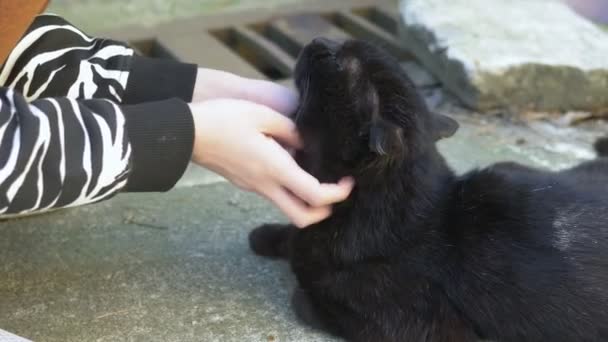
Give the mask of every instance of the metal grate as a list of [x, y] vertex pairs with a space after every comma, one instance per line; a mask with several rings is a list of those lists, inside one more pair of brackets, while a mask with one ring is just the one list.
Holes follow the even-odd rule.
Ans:
[[353, 38], [368, 40], [382, 46], [401, 61], [419, 87], [433, 86], [437, 84], [434, 78], [424, 71], [402, 45], [398, 37], [398, 13], [395, 1], [369, 0], [353, 0], [349, 1], [338, 1], [314, 2], [276, 9], [270, 12], [258, 11], [244, 12], [220, 16], [196, 18], [162, 25], [152, 28], [131, 27], [106, 34], [113, 38], [130, 41], [141, 54], [162, 58], [169, 58], [196, 63], [202, 66], [230, 71], [248, 77], [264, 78], [289, 84], [298, 55], [303, 46], [316, 37], [322, 36], [339, 40]]

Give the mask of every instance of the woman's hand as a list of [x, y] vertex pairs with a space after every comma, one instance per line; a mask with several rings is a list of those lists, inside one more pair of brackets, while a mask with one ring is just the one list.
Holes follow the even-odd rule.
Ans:
[[[236, 185], [244, 189], [256, 192], [272, 201], [278, 208], [282, 210], [295, 225], [302, 228], [327, 218], [331, 213], [331, 204], [345, 200], [354, 186], [352, 179], [346, 178], [336, 184], [321, 184], [312, 176], [300, 168], [289, 153], [281, 145], [291, 148], [299, 148], [301, 143], [294, 124], [290, 119], [267, 106], [259, 103], [276, 101], [274, 108], [284, 105], [286, 109], [293, 104], [288, 103], [282, 104], [279, 99], [272, 97], [265, 98], [263, 92], [258, 95], [249, 95], [258, 99], [258, 103], [237, 99], [216, 99], [190, 104], [195, 126], [195, 139], [193, 153], [193, 161], [223, 176]], [[275, 85], [278, 92], [280, 86]]]
[[275, 83], [268, 81], [245, 78], [228, 72], [213, 69], [199, 68], [197, 74], [192, 102], [199, 102], [211, 99], [224, 98], [228, 98], [245, 100], [267, 106], [278, 112], [288, 116], [296, 111], [298, 103], [298, 96], [296, 92], [290, 89]]

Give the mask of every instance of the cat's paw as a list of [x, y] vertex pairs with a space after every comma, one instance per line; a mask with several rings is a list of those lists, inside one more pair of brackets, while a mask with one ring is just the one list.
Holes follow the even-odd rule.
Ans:
[[287, 246], [289, 234], [292, 229], [290, 226], [278, 224], [265, 224], [250, 232], [249, 237], [249, 244], [252, 251], [258, 255], [268, 257], [287, 257]]

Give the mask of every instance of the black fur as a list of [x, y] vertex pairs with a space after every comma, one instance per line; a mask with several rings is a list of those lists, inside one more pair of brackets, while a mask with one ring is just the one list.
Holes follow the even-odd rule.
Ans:
[[604, 157], [608, 157], [608, 137], [606, 138], [604, 138], [600, 139], [596, 142], [594, 147], [599, 155]]
[[[250, 242], [255, 253], [268, 256], [287, 256], [299, 283], [293, 302], [298, 316], [307, 323], [353, 341], [473, 341], [479, 339], [502, 341], [608, 341], [608, 158], [599, 158], [572, 169], [554, 173], [533, 169], [513, 163], [501, 163], [460, 176], [454, 174], [436, 149], [435, 141], [454, 133], [457, 127], [453, 120], [430, 112], [396, 61], [379, 49], [364, 42], [350, 41], [339, 45], [317, 40], [305, 48], [297, 64], [296, 79], [302, 98], [296, 121], [307, 148], [296, 156], [300, 164], [323, 182], [333, 182], [346, 175], [354, 175], [357, 186], [348, 200], [335, 206], [333, 217], [304, 230], [291, 227], [263, 226], [252, 232]], [[606, 156], [606, 143], [597, 143], [598, 152]]]

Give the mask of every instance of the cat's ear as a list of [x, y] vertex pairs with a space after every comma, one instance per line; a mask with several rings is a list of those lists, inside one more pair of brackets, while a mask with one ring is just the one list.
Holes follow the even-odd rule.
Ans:
[[401, 155], [404, 151], [405, 146], [403, 136], [403, 129], [382, 119], [372, 120], [369, 133], [369, 145], [370, 151], [383, 156], [396, 156]]
[[445, 115], [433, 112], [431, 114], [431, 130], [435, 141], [453, 136], [459, 128], [458, 122], [451, 118]]

